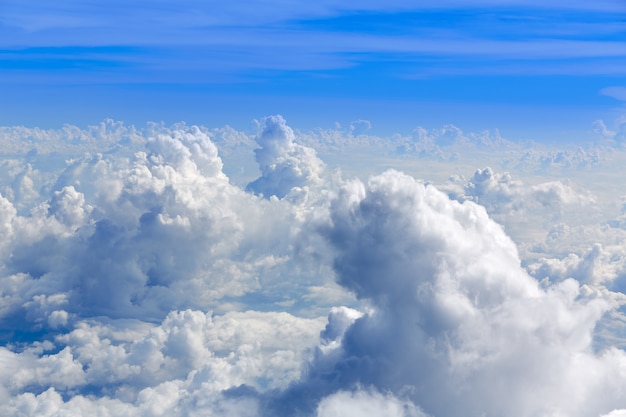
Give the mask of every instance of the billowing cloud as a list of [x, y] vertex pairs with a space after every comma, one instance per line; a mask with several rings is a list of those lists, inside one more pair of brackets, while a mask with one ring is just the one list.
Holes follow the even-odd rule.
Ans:
[[[624, 316], [626, 265], [624, 210], [615, 191], [621, 183], [604, 180], [618, 177], [624, 150], [612, 147], [575, 151], [526, 149], [492, 134], [467, 134], [452, 126], [386, 138], [339, 131], [296, 132], [278, 115], [265, 118], [254, 145], [253, 136], [230, 128], [151, 124], [142, 130], [109, 120], [84, 130], [69, 125], [57, 130], [0, 128], [4, 155], [0, 164], [0, 381], [0, 415], [45, 416], [72, 415], [269, 417], [282, 416], [326, 417], [359, 415], [416, 417], [465, 416], [620, 416], [625, 408], [623, 387], [626, 380]], [[391, 163], [407, 170], [411, 175], [395, 170], [349, 180], [325, 167], [317, 155], [339, 147], [371, 153], [347, 168], [362, 177]], [[237, 162], [255, 157], [262, 174], [244, 190], [225, 173], [238, 170]], [[540, 155], [564, 155], [550, 165], [553, 176], [537, 177]], [[570, 177], [558, 176], [594, 160], [598, 169]], [[498, 161], [497, 148], [512, 150]]]
[[295, 136], [293, 130], [286, 125], [286, 121], [280, 116], [270, 116], [265, 119], [265, 125], [261, 133], [255, 138], [261, 148], [255, 150], [256, 157], [262, 176], [250, 183], [247, 188], [255, 193], [263, 195], [268, 198], [272, 196], [282, 198], [291, 192], [296, 192], [309, 185], [315, 185], [319, 184], [324, 166], [323, 162], [317, 158], [315, 150], [295, 143]]
[[551, 213], [560, 214], [565, 207], [590, 205], [594, 203], [594, 198], [590, 193], [576, 190], [560, 181], [546, 182], [534, 185], [527, 186], [520, 181], [515, 181], [509, 173], [500, 174], [494, 173], [492, 169], [488, 167], [481, 170], [477, 170], [464, 188], [465, 197], [485, 206], [492, 214], [500, 213], [517, 214], [521, 212], [525, 213], [529, 210], [546, 209]]
[[[282, 387], [300, 376], [301, 364], [307, 357], [307, 350], [317, 342], [324, 321], [298, 318], [285, 313], [262, 313], [258, 312], [234, 313], [216, 316], [193, 310], [172, 311], [158, 326], [135, 321], [80, 322], [68, 333], [19, 353], [0, 348], [0, 359], [4, 365], [0, 374], [5, 402], [0, 412], [15, 416], [15, 410], [32, 410], [27, 415], [39, 415], [36, 410], [49, 409], [51, 415], [62, 410], [84, 414], [89, 411], [110, 412], [119, 409], [128, 415], [182, 415], [180, 409], [201, 413], [202, 407], [195, 408], [200, 396], [219, 399], [221, 391], [244, 384], [263, 390]], [[41, 394], [17, 394], [26, 389]], [[90, 392], [101, 398], [97, 401], [87, 396]], [[213, 403], [211, 413], [218, 412], [219, 407]], [[63, 401], [61, 395], [74, 397], [69, 401]], [[12, 394], [16, 396], [10, 402], [6, 396]], [[195, 402], [187, 404], [192, 397]]]
[[[276, 404], [276, 408], [287, 415], [305, 404], [316, 404], [310, 397], [325, 398], [337, 391], [356, 389], [363, 386], [409, 399], [430, 415], [500, 415], [523, 416], [556, 414], [574, 416], [596, 415], [624, 405], [621, 383], [626, 376], [624, 351], [610, 348], [596, 353], [592, 348], [594, 326], [611, 305], [601, 299], [588, 296], [573, 278], [543, 289], [522, 267], [515, 246], [483, 208], [470, 202], [459, 204], [431, 186], [426, 186], [405, 175], [391, 171], [373, 178], [365, 185], [357, 181], [345, 187], [331, 206], [330, 223], [325, 235], [336, 249], [335, 268], [340, 283], [371, 304], [372, 310], [356, 320], [345, 330], [340, 347], [332, 351], [322, 351], [310, 368], [306, 380], [292, 387]], [[292, 410], [285, 410], [285, 404], [297, 404]]]
[[391, 396], [384, 396], [379, 393], [370, 393], [362, 391], [350, 392], [341, 391], [323, 399], [318, 406], [316, 417], [355, 417], [367, 415], [373, 417], [426, 417], [416, 406], [409, 402], [399, 400]]
[[[164, 129], [145, 140], [145, 148], [133, 154], [87, 156], [70, 161], [64, 170], [51, 184], [48, 198], [22, 216], [7, 198], [2, 199], [2, 227], [4, 231], [5, 269], [12, 278], [3, 285], [5, 320], [16, 320], [16, 314], [40, 326], [49, 321], [57, 327], [71, 319], [72, 314], [160, 319], [176, 307], [216, 307], [215, 301], [225, 296], [235, 297], [260, 289], [260, 282], [270, 270], [280, 267], [288, 257], [289, 243], [287, 239], [299, 222], [288, 220], [295, 215], [287, 204], [263, 201], [230, 184], [222, 169], [222, 163], [207, 133], [197, 128], [181, 126], [172, 130]], [[41, 301], [58, 296], [65, 302], [54, 306], [48, 301], [40, 308]]]

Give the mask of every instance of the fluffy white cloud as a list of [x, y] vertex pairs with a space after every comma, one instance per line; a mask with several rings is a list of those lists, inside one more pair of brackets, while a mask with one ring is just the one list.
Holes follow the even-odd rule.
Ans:
[[359, 318], [345, 331], [339, 354], [319, 355], [309, 371], [307, 379], [286, 393], [288, 401], [278, 400], [277, 408], [285, 413], [284, 404], [313, 404], [309, 397], [324, 398], [338, 390], [353, 389], [360, 385], [370, 386], [379, 391], [405, 395], [430, 415], [508, 415], [513, 416], [558, 415], [579, 416], [596, 415], [624, 405], [621, 381], [626, 377], [626, 353], [613, 348], [594, 353], [592, 346], [594, 326], [611, 305], [602, 299], [587, 296], [576, 281], [569, 279], [544, 289], [523, 270], [514, 244], [488, 216], [483, 208], [470, 202], [458, 203], [431, 186], [426, 186], [405, 175], [391, 171], [371, 179], [366, 185], [357, 181], [344, 188], [332, 205], [327, 237], [336, 250], [335, 267], [339, 282], [373, 304], [373, 311]]
[[600, 417], [622, 417], [626, 416], [626, 410], [622, 410], [624, 409], [620, 410], [615, 410], [609, 413], [602, 416]]
[[[2, 392], [16, 394], [12, 400], [7, 400], [0, 410], [12, 416], [18, 410], [30, 410], [23, 415], [47, 415], [44, 410], [50, 410], [50, 416], [61, 410], [78, 412], [83, 415], [91, 410], [113, 413], [117, 408], [127, 415], [187, 415], [183, 412], [218, 415], [223, 407], [240, 410], [230, 415], [245, 416], [246, 407], [237, 407], [220, 393], [224, 390], [246, 384], [262, 391], [283, 387], [300, 377], [301, 365], [311, 353], [309, 349], [317, 343], [324, 319], [300, 319], [285, 313], [262, 313], [253, 311], [215, 316], [192, 310], [172, 312], [157, 326], [137, 321], [79, 322], [71, 332], [58, 336], [55, 341], [35, 345], [19, 353], [0, 349], [0, 360], [4, 365], [0, 380]], [[196, 407], [202, 396], [206, 396], [206, 407]], [[42, 394], [18, 394], [26, 388]], [[239, 398], [244, 403], [255, 403], [254, 398]], [[98, 399], [83, 395], [90, 392], [97, 394]], [[61, 394], [71, 398], [64, 401]]]
[[188, 384], [177, 381], [161, 384], [153, 388], [147, 388], [139, 393], [136, 403], [132, 404], [117, 399], [107, 397], [95, 398], [91, 396], [76, 395], [66, 402], [58, 392], [51, 388], [40, 394], [25, 393], [13, 398], [6, 404], [0, 405], [0, 411], [5, 412], [9, 415], [47, 417], [92, 415], [134, 417], [161, 417], [182, 415], [196, 417], [206, 416], [215, 417], [255, 417], [259, 416], [257, 402], [252, 399], [231, 399], [199, 390], [195, 392], [188, 391]]
[[507, 232], [517, 241], [521, 243], [522, 249], [530, 242], [536, 242], [545, 238], [547, 230], [551, 229], [555, 223], [587, 224], [590, 219], [597, 218], [600, 212], [597, 202], [598, 196], [574, 182], [557, 180], [527, 184], [508, 173], [498, 173], [488, 167], [476, 170], [473, 176], [467, 181], [461, 176], [454, 176], [441, 186], [450, 196], [460, 201], [472, 201], [484, 206], [492, 217], [506, 228]]
[[[301, 220], [297, 210], [287, 202], [264, 201], [231, 184], [222, 170], [222, 162], [206, 130], [182, 125], [171, 129], [153, 127], [152, 136], [142, 141], [144, 147], [131, 147], [132, 153], [117, 151], [107, 155], [87, 156], [70, 160], [66, 168], [52, 181], [49, 196], [26, 213], [21, 214], [7, 198], [1, 198], [0, 223], [3, 233], [5, 273], [12, 277], [1, 284], [3, 320], [22, 320], [22, 328], [36, 330], [47, 324], [55, 328], [67, 325], [75, 316], [106, 315], [112, 317], [139, 317], [160, 321], [172, 308], [221, 308], [217, 301], [225, 296], [236, 297], [262, 290], [262, 285], [274, 285], [293, 273], [294, 268], [287, 265], [291, 255], [291, 239], [296, 236]], [[61, 294], [68, 303], [62, 306], [36, 307], [35, 301]], [[284, 288], [302, 285], [294, 281]], [[287, 290], [280, 297], [288, 297]]]
[[309, 184], [314, 185], [319, 184], [324, 167], [323, 162], [317, 158], [315, 150], [311, 148], [295, 143], [295, 136], [293, 130], [286, 125], [286, 121], [280, 116], [270, 116], [265, 119], [265, 126], [262, 132], [257, 136], [256, 141], [262, 147], [254, 151], [262, 176], [249, 184], [248, 189], [256, 193], [261, 194], [268, 198], [272, 196], [284, 197], [297, 187], [298, 191]]
[[341, 391], [323, 399], [318, 406], [316, 417], [357, 417], [361, 416], [382, 417], [426, 417], [416, 406], [407, 401], [402, 401], [392, 396], [384, 396], [379, 393], [371, 393], [362, 391], [350, 392]]
[[[626, 375], [623, 286], [626, 278], [624, 211], [615, 195], [620, 183], [585, 181], [591, 170], [571, 177], [525, 177], [544, 168], [560, 172], [590, 163], [599, 154], [539, 150], [509, 143], [495, 133], [467, 134], [452, 126], [389, 138], [356, 134], [357, 124], [345, 131], [294, 132], [281, 116], [270, 116], [256, 137], [256, 160], [263, 173], [249, 188], [269, 199], [245, 191], [225, 174], [222, 148], [231, 162], [254, 158], [253, 136], [227, 128], [149, 125], [141, 131], [110, 120], [86, 130], [68, 126], [56, 131], [2, 127], [0, 135], [7, 156], [0, 164], [0, 396], [0, 415], [35, 416], [84, 415], [156, 416], [333, 416], [337, 415], [434, 416], [618, 416], [626, 406], [623, 388]], [[313, 149], [359, 149], [370, 152], [340, 173], [327, 171]], [[613, 160], [596, 158], [600, 178], [620, 178], [621, 150], [605, 148]], [[341, 179], [350, 170], [361, 177], [391, 163], [407, 169], [411, 176], [392, 170], [364, 181]], [[545, 166], [541, 168], [540, 155], [562, 155]], [[441, 188], [415, 179], [416, 175], [441, 182]], [[237, 183], [245, 184], [251, 172], [241, 173]], [[503, 157], [492, 149], [512, 149]]]
[[473, 176], [464, 187], [464, 198], [474, 201], [487, 208], [490, 213], [513, 215], [526, 214], [529, 210], [548, 212], [555, 216], [561, 215], [565, 207], [570, 206], [578, 207], [595, 203], [595, 199], [590, 193], [576, 190], [560, 181], [552, 181], [529, 186], [518, 180], [514, 180], [509, 173], [499, 174], [494, 172], [490, 167], [476, 171]]

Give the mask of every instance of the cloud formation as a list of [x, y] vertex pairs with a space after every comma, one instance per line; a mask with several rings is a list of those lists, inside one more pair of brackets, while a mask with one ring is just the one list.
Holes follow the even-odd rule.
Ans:
[[[14, 127], [1, 130], [9, 151], [0, 164], [0, 269], [0, 414], [30, 416], [87, 415], [158, 416], [360, 416], [444, 417], [449, 415], [530, 417], [539, 415], [620, 416], [626, 408], [623, 386], [626, 379], [623, 322], [625, 264], [623, 209], [604, 199], [603, 188], [570, 180], [527, 181], [483, 166], [438, 185], [395, 170], [345, 181], [338, 172], [331, 175], [318, 157], [311, 137], [291, 129], [281, 116], [269, 116], [256, 136], [256, 159], [262, 174], [245, 192], [225, 174], [220, 145], [236, 160], [238, 151], [252, 157], [253, 136], [227, 128], [150, 125], [142, 130], [111, 121], [84, 130], [67, 126], [57, 132]], [[434, 140], [440, 148], [509, 146], [505, 143], [466, 141], [477, 137], [446, 126]], [[526, 217], [529, 234], [508, 233], [517, 217]], [[372, 141], [374, 137], [347, 133], [337, 140]], [[420, 162], [442, 161], [435, 152], [418, 157]], [[384, 154], [402, 166], [408, 155]], [[588, 216], [569, 215], [570, 210], [595, 214]]]
[[344, 333], [340, 347], [332, 351], [322, 351], [308, 371], [308, 380], [295, 385], [287, 395], [290, 401], [278, 400], [277, 404], [306, 404], [308, 396], [326, 397], [336, 391], [357, 390], [362, 386], [408, 399], [431, 415], [501, 415], [524, 416], [551, 414], [577, 416], [598, 415], [624, 405], [620, 383], [626, 376], [624, 351], [613, 349], [595, 353], [591, 346], [595, 324], [610, 307], [605, 300], [585, 296], [585, 290], [572, 278], [544, 289], [523, 270], [514, 244], [480, 206], [467, 202], [459, 204], [431, 186], [426, 186], [405, 175], [391, 171], [370, 179], [366, 185], [356, 181], [345, 187], [331, 206], [330, 225], [325, 234], [336, 249], [335, 266], [338, 282], [371, 303], [372, 310], [356, 320]]
[[324, 165], [317, 157], [314, 149], [295, 143], [295, 136], [293, 130], [288, 126], [282, 116], [271, 116], [264, 119], [265, 126], [262, 131], [255, 139], [261, 148], [255, 150], [256, 160], [261, 171], [261, 177], [247, 185], [247, 189], [268, 198], [272, 196], [283, 198], [292, 191], [296, 192], [309, 185], [316, 185], [320, 183]]
[[[288, 242], [282, 240], [298, 222], [284, 222], [293, 215], [286, 204], [262, 202], [229, 183], [214, 144], [201, 129], [187, 127], [159, 133], [145, 141], [145, 149], [132, 155], [108, 156], [100, 155], [83, 157], [70, 162], [63, 172], [52, 182], [49, 199], [40, 203], [27, 214], [20, 215], [11, 202], [3, 198], [2, 221], [6, 245], [5, 269], [15, 280], [3, 291], [7, 301], [3, 304], [12, 321], [24, 313], [27, 321], [45, 322], [54, 313], [53, 323], [61, 323], [65, 314], [98, 315], [160, 319], [176, 307], [208, 307], [224, 296], [239, 296], [259, 289], [259, 279], [268, 271], [280, 265], [288, 249]], [[62, 294], [57, 307], [37, 307], [36, 299], [44, 300]], [[20, 297], [26, 297], [30, 304], [24, 305]]]

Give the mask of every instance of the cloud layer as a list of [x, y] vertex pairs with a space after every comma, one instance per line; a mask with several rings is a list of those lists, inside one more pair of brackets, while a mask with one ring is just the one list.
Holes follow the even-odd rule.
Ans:
[[[366, 121], [355, 122], [348, 131], [302, 133], [290, 128], [280, 115], [264, 118], [257, 134], [247, 134], [228, 128], [150, 125], [141, 130], [110, 121], [85, 130], [68, 126], [56, 132], [16, 127], [1, 130], [5, 153], [0, 165], [0, 414], [27, 416], [86, 415], [154, 416], [400, 416], [618, 416], [626, 409], [623, 316], [625, 264], [623, 211], [615, 210], [597, 183], [532, 176], [525, 182], [515, 176], [543, 169], [521, 144], [479, 139], [447, 126], [434, 134], [417, 129], [414, 138], [389, 138], [389, 144], [367, 134]], [[380, 165], [368, 164], [361, 179], [346, 179], [317, 156], [330, 147], [386, 146], [400, 142], [413, 144], [408, 153], [389, 147], [382, 166], [393, 160], [401, 166], [416, 159], [456, 174], [438, 186], [393, 169], [367, 176]], [[506, 161], [485, 160], [460, 176], [449, 162], [459, 148], [476, 154], [496, 146], [511, 149]], [[254, 154], [261, 174], [242, 189], [225, 174], [222, 153], [231, 161]], [[533, 149], [535, 156], [571, 151]], [[484, 166], [512, 168], [527, 163], [513, 174]], [[552, 172], [573, 172], [571, 166], [553, 165]], [[597, 150], [621, 159], [622, 149]], [[611, 168], [596, 159], [598, 170]]]

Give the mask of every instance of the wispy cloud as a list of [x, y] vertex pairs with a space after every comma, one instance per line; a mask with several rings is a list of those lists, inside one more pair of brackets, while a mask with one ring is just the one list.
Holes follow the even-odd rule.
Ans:
[[[390, 4], [367, 2], [358, 6], [333, 2], [297, 7], [280, 2], [249, 2], [233, 6], [186, 1], [173, 6], [164, 2], [109, 2], [105, 5], [79, 2], [63, 2], [56, 4], [4, 2], [1, 15], [5, 69], [15, 68], [18, 54], [21, 65], [42, 68], [74, 65], [70, 61], [80, 62], [87, 54], [102, 57], [101, 61], [84, 61], [84, 72], [96, 75], [99, 68], [107, 63], [125, 66], [126, 71], [139, 75], [143, 71], [154, 72], [182, 83], [193, 68], [211, 73], [229, 71], [243, 72], [261, 69], [302, 71], [337, 69], [373, 60], [389, 60], [407, 62], [427, 58], [447, 59], [451, 64], [428, 63], [434, 72], [455, 67], [462, 72], [462, 61], [467, 59], [516, 66], [519, 60], [533, 62], [533, 73], [553, 74], [566, 71], [554, 60], [585, 59], [612, 59], [610, 65], [600, 62], [593, 73], [613, 73], [625, 71], [623, 59], [623, 27], [615, 22], [622, 15], [617, 4], [610, 2], [590, 6], [580, 3], [548, 7], [538, 2], [511, 2], [506, 4], [490, 2], [427, 4], [416, 7], [401, 1]], [[120, 56], [114, 48], [123, 46], [136, 48], [137, 54]], [[32, 53], [34, 47], [49, 48], [49, 55]]]
[[626, 87], [620, 86], [613, 86], [611, 87], [607, 87], [601, 90], [600, 94], [614, 98], [621, 101], [626, 101]]

